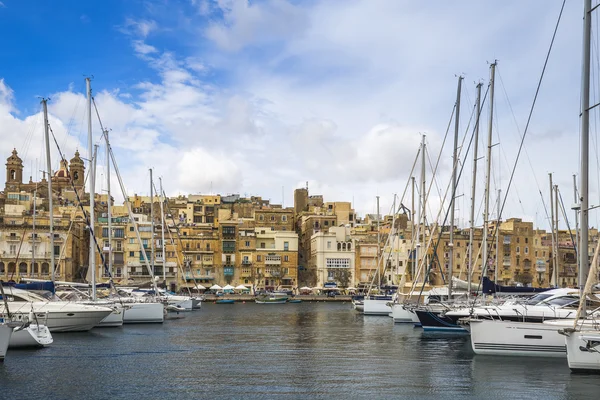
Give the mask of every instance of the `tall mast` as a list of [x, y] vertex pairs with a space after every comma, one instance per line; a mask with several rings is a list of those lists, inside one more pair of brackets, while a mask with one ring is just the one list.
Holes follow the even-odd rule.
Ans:
[[501, 220], [500, 216], [501, 212], [501, 189], [498, 189], [497, 210], [497, 218], [496, 241], [496, 252], [495, 257], [496, 261], [495, 266], [495, 283], [498, 283], [499, 267], [499, 263], [500, 243], [499, 239], [500, 235], [500, 224]]
[[[576, 237], [574, 246], [576, 255], [576, 259], [579, 260], [579, 255], [580, 251], [579, 244], [579, 238], [580, 234], [579, 229], [579, 210], [577, 206], [574, 207], [575, 217], [575, 233]], [[573, 178], [574, 203], [575, 204], [579, 203], [578, 202], [577, 193], [577, 187], [576, 176], [574, 173]], [[581, 284], [579, 280], [579, 284], [581, 287]]]
[[411, 179], [412, 192], [411, 207], [411, 249], [410, 254], [412, 259], [411, 266], [411, 275], [412, 281], [416, 281], [415, 276], [415, 270], [416, 272], [415, 263], [415, 242], [416, 244], [415, 235], [415, 217], [416, 213], [415, 206], [415, 179], [414, 175]]
[[[96, 301], [96, 274], [97, 272], [96, 267], [95, 246], [91, 245], [90, 248], [90, 267], [92, 271], [92, 299]], [[90, 193], [95, 194], [96, 173], [97, 161], [97, 151], [98, 145], [94, 145], [94, 148], [92, 162], [92, 169], [90, 175]], [[90, 239], [92, 244], [95, 244], [94, 232], [92, 227], [91, 232], [91, 237]], [[93, 222], [91, 226], [96, 226]], [[91, 220], [94, 221], [94, 219]]]
[[154, 247], [155, 249], [154, 240], [154, 214], [153, 212], [154, 208], [153, 203], [154, 205], [153, 179], [152, 175], [153, 171], [150, 167], [150, 208], [151, 230], [151, 241], [150, 264], [154, 275]]
[[[390, 247], [390, 254], [395, 253], [395, 265], [396, 263], [395, 270], [397, 275], [398, 271], [398, 256], [395, 227], [396, 225], [396, 194], [394, 194], [393, 199], [392, 212], [393, 210], [392, 221], [392, 226], [390, 230], [390, 234], [393, 240]], [[392, 278], [394, 275], [392, 273]], [[388, 241], [389, 244], [389, 238]], [[393, 280], [392, 283], [393, 285]]]
[[[425, 135], [422, 135], [421, 152], [421, 169], [420, 192], [420, 203], [418, 219], [416, 238], [417, 239], [415, 257], [418, 265], [419, 265], [420, 250], [421, 244], [425, 242], [425, 237], [426, 233], [425, 228], [425, 224], [426, 196], [425, 189], [426, 185], [425, 178], [426, 180], [425, 171], [425, 158], [426, 150]], [[423, 241], [420, 240], [421, 228], [423, 231]], [[417, 266], [417, 272], [419, 271], [419, 267]], [[425, 281], [425, 277], [423, 277], [423, 281]], [[425, 274], [425, 271], [422, 272]], [[418, 276], [417, 281], [418, 283]]]
[[380, 219], [379, 215], [380, 211], [379, 204], [379, 196], [376, 196], [377, 208], [377, 262], [378, 284], [378, 289], [382, 288], [381, 287], [381, 276], [380, 255]]
[[581, 168], [580, 199], [581, 203], [580, 208], [580, 222], [581, 230], [579, 250], [579, 281], [580, 291], [582, 295], [589, 271], [588, 238], [588, 230], [589, 192], [588, 186], [589, 172], [589, 117], [590, 73], [591, 22], [591, 0], [584, 0], [584, 29], [583, 52], [581, 107]]
[[36, 240], [36, 235], [35, 231], [36, 225], [35, 227], [36, 219], [36, 209], [37, 189], [37, 185], [36, 183], [36, 188], [34, 191], [33, 213], [32, 230], [32, 260], [31, 265], [33, 270], [32, 273], [36, 275], [37, 272], [35, 268], [35, 262]]
[[51, 279], [54, 283], [55, 277], [54, 243], [54, 233], [53, 204], [52, 177], [53, 176], [52, 172], [50, 151], [49, 132], [49, 127], [47, 107], [47, 99], [42, 99], [44, 118], [44, 128], [45, 138], [46, 154], [48, 177], [47, 183], [49, 206], [49, 222], [50, 244], [50, 263]]
[[549, 173], [550, 200], [550, 209], [551, 219], [550, 223], [552, 244], [552, 259], [553, 271], [550, 277], [550, 282], [551, 286], [557, 286], [558, 284], [556, 277], [557, 277], [556, 271], [558, 267], [557, 262], [558, 261], [557, 254], [557, 250], [558, 246], [556, 244], [557, 239], [555, 229], [555, 222], [554, 201], [553, 190], [552, 173]]
[[461, 88], [463, 77], [459, 75], [458, 82], [456, 103], [455, 122], [454, 144], [453, 153], [453, 161], [452, 182], [450, 206], [450, 223], [449, 246], [448, 286], [448, 298], [450, 299], [452, 295], [452, 285], [454, 257], [453, 259], [454, 238], [455, 203], [457, 179], [458, 159], [457, 149], [458, 145], [458, 137], [460, 128], [459, 124]]
[[478, 154], [478, 148], [481, 107], [481, 91], [482, 83], [477, 83], [477, 98], [476, 102], [477, 106], [477, 113], [475, 129], [474, 144], [474, 153], [472, 175], [471, 201], [470, 220], [470, 226], [469, 241], [467, 283], [468, 286], [467, 291], [467, 297], [470, 297], [471, 289], [471, 277], [473, 269], [473, 247], [475, 223], [475, 207], [476, 185]]
[[109, 138], [109, 134], [108, 130], [105, 130], [104, 133], [106, 145], [106, 162], [107, 196], [107, 211], [108, 233], [108, 240], [109, 244], [108, 249], [108, 269], [111, 277], [115, 276], [113, 270], [112, 249], [112, 221], [111, 198], [110, 175], [110, 169]]
[[165, 233], [164, 209], [164, 194], [162, 184], [162, 179], [163, 178], [159, 177], [160, 195], [160, 199], [161, 225], [161, 235], [162, 255], [163, 277], [163, 281], [166, 286], [166, 256]]
[[92, 96], [91, 81], [89, 77], [85, 79], [86, 81], [88, 128], [88, 156], [89, 160], [88, 164], [90, 168], [90, 212], [89, 247], [89, 267], [91, 270], [92, 299], [96, 300], [96, 290], [95, 286], [96, 282], [95, 257], [94, 238], [95, 216], [95, 180], [93, 163], [95, 159], [93, 154], [92, 123], [92, 107], [91, 109]]
[[495, 79], [495, 73], [496, 61], [490, 65], [490, 81], [489, 85], [490, 95], [490, 101], [488, 125], [488, 136], [486, 162], [485, 188], [484, 193], [485, 200], [484, 201], [483, 229], [482, 242], [482, 280], [486, 273], [487, 275], [488, 261], [488, 251], [487, 246], [488, 228], [489, 206], [491, 167], [492, 146], [493, 132], [494, 91]]
[[559, 216], [558, 193], [558, 186], [554, 184], [554, 189], [555, 219], [554, 217], [555, 223], [555, 232], [556, 238], [555, 242], [556, 250], [555, 258], [556, 262], [556, 267], [554, 270], [554, 278], [558, 287], [559, 279], [559, 248]]

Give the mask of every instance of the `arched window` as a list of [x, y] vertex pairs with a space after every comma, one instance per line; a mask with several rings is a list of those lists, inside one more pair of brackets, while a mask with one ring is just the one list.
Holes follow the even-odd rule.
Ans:
[[16, 264], [14, 262], [10, 262], [8, 265], [8, 271], [9, 275], [11, 273], [15, 273], [16, 271]]
[[0, 274], [4, 274], [5, 272], [5, 264], [2, 262], [0, 262]]
[[27, 264], [25, 262], [21, 262], [20, 264], [19, 262], [19, 274], [27, 274]]
[[15, 180], [16, 178], [16, 172], [15, 170], [11, 170], [10, 173], [10, 178], [11, 180]]
[[350, 243], [348, 243], [347, 248], [348, 251], [351, 251], [352, 249], [352, 244]]
[[341, 249], [341, 243], [338, 242], [337, 245], [337, 250], [340, 251]]
[[346, 243], [343, 243], [342, 246], [342, 248], [345, 252], [346, 248]]
[[73, 173], [73, 177], [75, 181], [77, 181], [79, 177], [78, 175], [78, 171], [76, 171]]
[[49, 274], [49, 264], [47, 262], [43, 262], [41, 268], [42, 266], [42, 270], [41, 273], [47, 275]]

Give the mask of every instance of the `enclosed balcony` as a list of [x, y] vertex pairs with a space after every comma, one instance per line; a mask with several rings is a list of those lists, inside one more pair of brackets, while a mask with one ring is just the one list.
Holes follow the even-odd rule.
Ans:
[[281, 265], [281, 256], [277, 255], [267, 255], [265, 258], [265, 265]]

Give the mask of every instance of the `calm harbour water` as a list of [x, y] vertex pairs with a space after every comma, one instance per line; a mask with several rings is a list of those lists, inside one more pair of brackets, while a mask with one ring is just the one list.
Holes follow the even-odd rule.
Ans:
[[233, 398], [256, 399], [266, 398], [371, 399], [402, 398], [471, 399], [597, 399], [600, 387], [600, 376], [570, 374], [565, 360], [474, 356], [467, 336], [425, 333], [413, 326], [393, 324], [389, 317], [365, 317], [352, 310], [349, 303], [311, 303], [272, 305], [247, 304], [228, 305], [204, 304], [202, 310], [184, 314], [184, 319], [170, 320], [161, 325], [127, 325], [121, 328], [96, 329], [88, 333], [54, 334], [54, 344], [47, 349], [10, 351], [4, 364], [0, 364], [0, 399], [34, 398], [55, 399], [229, 399]]

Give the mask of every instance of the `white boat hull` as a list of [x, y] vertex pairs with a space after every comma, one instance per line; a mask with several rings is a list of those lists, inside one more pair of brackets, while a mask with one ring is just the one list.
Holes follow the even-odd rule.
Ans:
[[164, 307], [162, 303], [153, 303], [149, 302], [147, 303], [128, 303], [127, 302], [123, 320], [124, 324], [143, 323], [164, 323]]
[[[57, 302], [10, 302], [10, 311], [15, 314], [16, 318], [22, 320], [28, 317], [30, 311], [33, 310], [38, 320], [43, 320], [45, 325], [49, 328], [51, 332], [67, 332], [88, 331], [97, 325], [114, 310], [109, 308], [90, 305], [86, 305], [77, 303], [56, 301]], [[4, 306], [0, 304], [0, 313], [4, 313]]]
[[567, 357], [569, 368], [574, 372], [591, 372], [600, 373], [600, 331], [576, 331], [567, 334], [564, 338], [567, 349]]
[[566, 350], [564, 337], [560, 335], [555, 327], [541, 323], [534, 323], [496, 320], [484, 320], [470, 319], [471, 342], [473, 350], [476, 354], [487, 355], [553, 357], [566, 358]]
[[177, 299], [170, 297], [167, 300], [168, 305], [176, 307], [179, 311], [191, 311], [193, 308], [193, 300], [190, 298], [181, 299]]
[[394, 323], [406, 323], [419, 324], [420, 322], [417, 315], [413, 310], [407, 309], [401, 304], [395, 303], [391, 308], [392, 310], [391, 315], [393, 319]]
[[4, 324], [0, 324], [0, 362], [4, 361], [11, 337], [13, 333], [13, 328], [9, 326]]
[[376, 299], [364, 299], [363, 304], [364, 309], [363, 310], [363, 315], [370, 315], [389, 316], [391, 309], [388, 305], [390, 301], [389, 299], [385, 299], [380, 300]]
[[43, 325], [32, 324], [23, 329], [14, 330], [9, 343], [9, 349], [18, 348], [44, 347], [53, 343], [53, 338], [47, 326]]
[[124, 321], [124, 310], [121, 306], [113, 310], [113, 312], [103, 319], [97, 327], [119, 327], [123, 325]]

